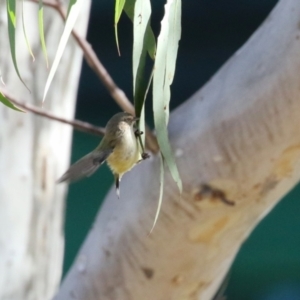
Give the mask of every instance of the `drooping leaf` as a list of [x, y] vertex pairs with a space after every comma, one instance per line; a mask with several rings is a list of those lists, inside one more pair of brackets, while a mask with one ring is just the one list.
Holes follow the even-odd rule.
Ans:
[[134, 13], [135, 1], [137, 0], [126, 0], [125, 3], [124, 7], [123, 8], [125, 12], [132, 22], [134, 22]]
[[6, 106], [14, 110], [21, 112], [25, 112], [25, 111], [19, 108], [15, 105], [1, 93], [1, 90], [0, 92], [0, 102], [4, 104]]
[[17, 19], [16, 18], [16, 0], [8, 0], [6, 1], [7, 5], [7, 9], [8, 27], [9, 42], [10, 44], [11, 55], [15, 70], [20, 80], [28, 90], [29, 90], [22, 78], [19, 71], [17, 64], [16, 53], [16, 46], [15, 39], [16, 23]]
[[29, 40], [27, 36], [25, 24], [24, 19], [24, 0], [22, 0], [22, 21], [23, 33], [25, 38], [26, 44], [28, 51], [30, 54], [33, 60], [34, 62], [35, 60], [35, 58], [30, 45]]
[[118, 39], [118, 23], [120, 19], [120, 17], [122, 13], [126, 0], [116, 0], [115, 3], [115, 11], [114, 22], [115, 32], [115, 36], [117, 47], [117, 49], [120, 56], [119, 42]]
[[40, 40], [42, 48], [42, 49], [46, 63], [47, 69], [49, 66], [48, 57], [46, 45], [44, 33], [44, 13], [43, 15], [44, 9], [43, 4], [43, 0], [39, 0], [38, 18], [38, 23]]
[[[150, 26], [151, 6], [150, 0], [126, 0], [124, 7], [124, 10], [133, 23], [134, 33], [133, 56], [133, 88], [135, 111], [136, 115], [140, 118], [138, 125], [141, 131], [145, 132], [145, 122], [144, 105], [152, 78], [152, 73], [148, 80], [146, 79], [145, 68], [147, 52], [153, 60], [155, 56], [156, 46], [154, 35]], [[141, 138], [143, 146], [145, 142], [145, 134]]]
[[[145, 104], [144, 106], [150, 87], [152, 82], [154, 70], [153, 68], [152, 70], [145, 93], [144, 92], [144, 97], [143, 101], [142, 110], [140, 115], [141, 115], [139, 123], [139, 127], [137, 127], [141, 130], [139, 131], [146, 132], [146, 128], [145, 127], [146, 123], [145, 118]], [[142, 134], [144, 135], [141, 135], [141, 141], [143, 146], [145, 147], [145, 142], [146, 134]]]
[[[145, 120], [144, 105], [146, 97], [147, 83], [145, 72], [145, 66], [146, 62], [147, 50], [145, 42], [146, 32], [147, 28], [149, 25], [151, 13], [151, 5], [150, 0], [136, 0], [135, 2], [133, 22], [134, 35], [133, 48], [133, 83], [134, 99], [135, 111], [136, 115], [140, 118], [138, 124], [140, 131], [145, 132]], [[143, 145], [145, 144], [145, 133], [141, 138]], [[152, 75], [149, 83], [150, 84], [152, 77]]]
[[[145, 47], [150, 57], [154, 60], [156, 51], [156, 46], [155, 37], [150, 25], [150, 20], [147, 24], [146, 32], [145, 34], [144, 41]], [[134, 24], [134, 19], [135, 1], [137, 0], [126, 0], [124, 7], [124, 10], [127, 15]], [[139, 16], [137, 13], [136, 17], [140, 19], [140, 20], [144, 18], [144, 15]]]
[[[169, 20], [168, 41], [167, 45], [168, 49], [166, 57], [165, 84], [166, 87], [171, 85], [173, 81], [175, 72], [176, 62], [178, 50], [178, 46], [181, 35], [181, 0], [174, 0], [172, 4], [170, 5]], [[164, 98], [164, 105], [167, 109], [165, 110], [167, 114], [167, 124], [169, 119], [169, 105], [171, 96], [170, 93], [170, 88], [165, 88], [167, 94]]]
[[181, 14], [181, 0], [168, 0], [165, 6], [165, 14], [161, 23], [161, 31], [158, 38], [153, 80], [153, 102], [154, 120], [157, 137], [161, 152], [166, 163], [174, 180], [177, 184], [180, 191], [182, 191], [182, 183], [171, 147], [169, 141], [167, 127], [169, 116], [170, 86], [173, 80], [177, 55], [178, 44], [181, 32], [180, 24]]
[[148, 52], [148, 53], [152, 60], [156, 59], [155, 58], [156, 52], [156, 46], [155, 37], [153, 32], [149, 24], [150, 24], [149, 22], [146, 30], [145, 41], [146, 48]]
[[150, 0], [136, 0], [135, 3], [133, 22], [133, 27], [134, 31], [133, 38], [134, 36], [133, 45], [133, 89], [135, 95], [138, 88], [139, 82], [141, 81], [143, 73], [145, 67], [146, 57], [147, 50], [145, 44], [145, 39], [146, 29], [149, 23], [150, 18], [151, 14], [151, 5]]
[[159, 195], [158, 204], [154, 220], [152, 227], [150, 231], [151, 234], [157, 222], [159, 215], [161, 209], [163, 196], [164, 186], [164, 160], [162, 155], [161, 153], [159, 154], [160, 160], [160, 186]]
[[74, 26], [79, 13], [81, 7], [84, 1], [85, 0], [70, 0], [69, 5], [67, 18], [62, 36], [61, 37], [55, 57], [47, 79], [44, 92], [43, 101], [45, 100], [48, 91], [57, 69], [64, 50], [66, 46], [69, 37]]

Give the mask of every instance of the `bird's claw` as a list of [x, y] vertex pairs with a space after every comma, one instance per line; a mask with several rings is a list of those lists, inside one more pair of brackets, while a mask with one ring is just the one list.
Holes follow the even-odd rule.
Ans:
[[142, 135], [144, 133], [138, 129], [136, 129], [135, 132], [135, 136], [138, 137]]
[[145, 160], [151, 157], [150, 156], [148, 153], [145, 152], [141, 154], [142, 159]]

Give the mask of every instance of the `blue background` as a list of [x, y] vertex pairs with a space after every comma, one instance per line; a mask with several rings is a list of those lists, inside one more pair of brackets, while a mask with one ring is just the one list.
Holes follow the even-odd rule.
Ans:
[[[205, 83], [218, 69], [249, 37], [263, 21], [278, 1], [271, 0], [183, 0], [183, 9], [182, 20], [183, 26], [176, 72], [172, 90], [171, 107], [175, 107], [184, 101]], [[244, 244], [231, 270], [229, 283], [226, 294], [230, 300], [300, 300], [300, 232], [299, 203], [300, 187], [297, 187], [279, 203], [276, 207], [259, 225]], [[128, 97], [132, 98], [132, 77], [131, 68], [132, 26], [127, 17], [123, 14], [119, 27], [119, 39], [122, 56], [118, 56], [114, 38], [113, 16], [114, 10], [113, 1], [94, 1], [93, 2], [88, 34], [88, 38], [103, 64], [119, 86], [124, 90]], [[93, 176], [70, 186], [67, 204], [65, 229], [66, 241], [64, 272], [69, 268], [91, 225], [105, 195], [114, 180], [105, 165]], [[120, 110], [111, 98], [96, 76], [84, 62], [81, 76], [76, 117], [103, 127], [112, 114]], [[99, 138], [81, 133], [75, 132], [74, 137], [72, 161], [76, 160], [90, 151], [99, 143]], [[152, 18], [152, 26], [156, 34], [159, 32], [160, 20], [163, 13], [163, 1], [152, 1], [154, 14]], [[151, 125], [151, 115], [147, 118]]]

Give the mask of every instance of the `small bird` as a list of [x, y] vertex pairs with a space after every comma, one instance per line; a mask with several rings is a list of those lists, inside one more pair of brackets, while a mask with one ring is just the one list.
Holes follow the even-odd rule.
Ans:
[[130, 170], [139, 162], [144, 159], [149, 157], [147, 153], [141, 154], [137, 136], [143, 133], [135, 130], [133, 126], [138, 119], [130, 114], [125, 112], [121, 112], [114, 115], [107, 123], [105, 134], [97, 148], [73, 164], [57, 181], [59, 183], [66, 181], [71, 182], [90, 176], [96, 171], [105, 160], [110, 168], [114, 176], [117, 194], [120, 198], [120, 193], [119, 184], [123, 174]]

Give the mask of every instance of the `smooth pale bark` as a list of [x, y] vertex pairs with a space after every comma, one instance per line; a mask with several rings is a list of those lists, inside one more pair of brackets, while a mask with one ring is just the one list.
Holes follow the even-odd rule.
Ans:
[[[7, 300], [38, 300], [51, 299], [56, 291], [61, 278], [64, 242], [63, 237], [64, 201], [66, 191], [65, 187], [56, 185], [55, 181], [68, 165], [72, 130], [67, 126], [35, 116], [30, 113], [20, 113], [9, 109], [0, 103], [0, 264], [0, 299]], [[35, 63], [30, 57], [24, 40], [21, 22], [17, 33], [17, 54], [19, 69], [25, 82], [29, 86], [31, 93], [27, 91], [18, 78], [12, 64], [9, 49], [7, 30], [6, 4], [3, 0], [0, 5], [0, 42], [1, 46], [0, 57], [0, 68], [6, 87], [1, 86], [17, 99], [34, 104], [41, 107], [44, 86], [49, 72], [46, 66], [40, 45], [37, 21], [37, 4], [25, 2], [25, 23], [30, 42], [36, 57]], [[43, 107], [48, 111], [67, 118], [72, 118], [75, 106], [78, 82], [81, 67], [82, 53], [71, 38], [61, 63]], [[52, 63], [63, 28], [63, 22], [58, 13], [52, 9], [44, 8], [46, 40], [50, 63]], [[77, 25], [81, 34], [85, 34], [89, 11], [89, 1], [86, 1]]]
[[[121, 199], [117, 199], [113, 188], [109, 194], [74, 264], [63, 283], [56, 300], [78, 299], [83, 300], [130, 300], [156, 300], [211, 299], [222, 281], [242, 243], [257, 224], [298, 181], [300, 174], [300, 0], [281, 0], [269, 17], [249, 40], [220, 70], [203, 88], [171, 114], [169, 130], [173, 148], [175, 152], [184, 187], [181, 200], [177, 188], [167, 174], [166, 178], [163, 205], [158, 222], [152, 234], [148, 235], [153, 221], [157, 204], [159, 185], [159, 158], [154, 157], [142, 163], [123, 178], [121, 185]], [[225, 205], [220, 199], [199, 194], [201, 183], [207, 183], [225, 193], [227, 199], [234, 201], [236, 206]]]

